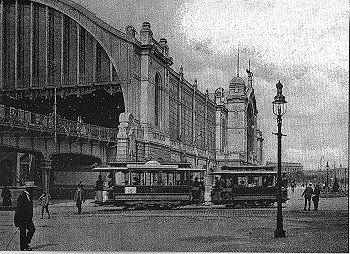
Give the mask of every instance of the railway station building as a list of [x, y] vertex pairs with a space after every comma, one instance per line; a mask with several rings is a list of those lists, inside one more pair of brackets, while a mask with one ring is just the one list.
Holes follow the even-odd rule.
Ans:
[[166, 39], [155, 40], [150, 23], [144, 22], [136, 35], [136, 30], [131, 24], [122, 32], [107, 24], [90, 11], [70, 0], [0, 0], [0, 131], [0, 186], [7, 185], [14, 189], [19, 188], [26, 181], [33, 181], [43, 189], [56, 191], [73, 190], [79, 181], [92, 188], [98, 176], [90, 171], [92, 166], [115, 161], [145, 161], [154, 160], [164, 163], [189, 162], [194, 167], [216, 170], [225, 165], [260, 165], [262, 161], [263, 138], [257, 124], [257, 108], [253, 86], [253, 72], [247, 70], [247, 82], [237, 74], [231, 81], [212, 92], [200, 90], [196, 80], [192, 82], [185, 79], [183, 67], [174, 68], [170, 48]]

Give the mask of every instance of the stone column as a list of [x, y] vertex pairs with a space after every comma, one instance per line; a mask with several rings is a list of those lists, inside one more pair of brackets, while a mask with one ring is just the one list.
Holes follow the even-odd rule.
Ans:
[[23, 180], [22, 178], [23, 174], [21, 172], [21, 162], [20, 158], [25, 154], [23, 153], [17, 153], [16, 162], [16, 186], [18, 187], [22, 185], [23, 184], [24, 184], [22, 180]]
[[52, 160], [48, 159], [43, 159], [41, 163], [42, 179], [42, 183], [43, 191], [47, 193], [49, 193], [50, 185], [50, 173], [52, 168], [51, 166]]
[[126, 161], [130, 160], [129, 149], [130, 149], [129, 144], [129, 137], [128, 133], [130, 132], [130, 123], [133, 119], [131, 114], [129, 113], [121, 113], [119, 116], [120, 125], [118, 126], [119, 130], [117, 137], [117, 149], [116, 160], [121, 161]]

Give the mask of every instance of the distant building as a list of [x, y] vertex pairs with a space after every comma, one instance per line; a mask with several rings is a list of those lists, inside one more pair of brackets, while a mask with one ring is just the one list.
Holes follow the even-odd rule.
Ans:
[[[289, 174], [301, 172], [303, 171], [303, 165], [301, 163], [287, 162], [282, 162], [281, 164], [281, 168], [282, 172], [285, 172]], [[275, 162], [269, 162], [269, 161], [265, 164], [268, 166], [273, 166], [277, 167], [277, 163]]]
[[348, 179], [348, 168], [346, 167], [342, 167], [342, 165], [340, 165], [340, 167], [333, 169], [328, 170], [330, 171], [329, 173], [331, 177], [335, 177], [334, 176], [339, 180], [344, 179]]
[[249, 69], [246, 70], [248, 75], [247, 83], [240, 77], [237, 68], [237, 76], [230, 81], [228, 91], [221, 87], [216, 89], [215, 93], [209, 95], [210, 99], [215, 100], [216, 112], [216, 164], [218, 169], [224, 166], [257, 165], [261, 165], [263, 158], [263, 135], [258, 126], [258, 113], [253, 85], [253, 74]]

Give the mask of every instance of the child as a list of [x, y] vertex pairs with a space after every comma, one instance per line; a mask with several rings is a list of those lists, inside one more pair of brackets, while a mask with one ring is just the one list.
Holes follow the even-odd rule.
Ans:
[[50, 215], [48, 207], [49, 203], [50, 195], [45, 192], [42, 192], [44, 193], [40, 196], [39, 200], [41, 200], [42, 212], [41, 211], [42, 216], [41, 214], [41, 219], [43, 219], [44, 212], [44, 208], [45, 209], [48, 215], [49, 220], [50, 219]]

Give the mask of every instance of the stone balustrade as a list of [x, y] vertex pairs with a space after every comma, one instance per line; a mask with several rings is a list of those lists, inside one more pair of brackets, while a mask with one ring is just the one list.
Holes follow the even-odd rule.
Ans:
[[29, 130], [54, 133], [56, 131], [57, 135], [62, 135], [86, 138], [94, 140], [109, 142], [116, 142], [117, 140], [118, 128], [108, 128], [104, 127], [61, 118], [59, 117], [56, 118], [56, 129], [55, 126], [55, 118], [53, 114], [47, 115], [40, 114], [12, 107], [8, 107], [0, 104], [0, 125], [10, 125], [11, 127], [24, 128]]

